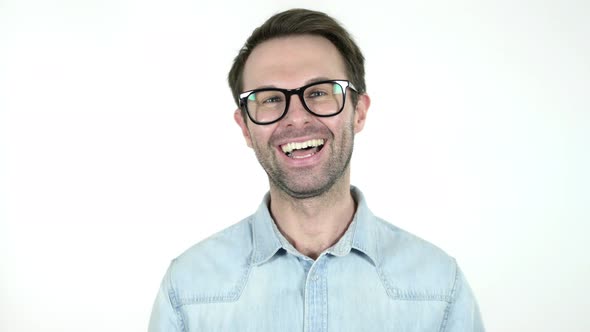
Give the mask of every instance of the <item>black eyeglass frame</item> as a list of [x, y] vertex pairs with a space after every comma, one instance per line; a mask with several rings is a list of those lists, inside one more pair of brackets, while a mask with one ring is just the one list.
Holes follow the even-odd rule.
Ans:
[[[279, 121], [288, 113], [290, 101], [292, 95], [297, 95], [305, 109], [312, 114], [319, 117], [330, 117], [335, 116], [342, 112], [346, 103], [346, 94], [347, 88], [349, 88], [358, 94], [358, 91], [350, 81], [346, 80], [324, 80], [315, 82], [293, 89], [269, 88], [264, 88], [249, 90], [239, 94], [239, 105], [246, 113], [252, 122], [258, 125], [268, 125]], [[305, 101], [303, 93], [306, 89], [312, 86], [326, 83], [336, 83], [342, 88], [343, 94], [343, 101], [340, 109], [336, 112], [332, 114], [318, 114], [312, 111], [308, 106]], [[285, 104], [285, 108], [282, 114], [276, 119], [272, 121], [261, 122], [254, 119], [250, 114], [247, 107], [247, 98], [253, 93], [263, 92], [264, 91], [277, 91], [282, 93], [286, 96]]]

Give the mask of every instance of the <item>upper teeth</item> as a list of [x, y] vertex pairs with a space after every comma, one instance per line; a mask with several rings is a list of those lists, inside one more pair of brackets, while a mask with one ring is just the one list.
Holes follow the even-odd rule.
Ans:
[[310, 147], [316, 147], [324, 144], [324, 139], [313, 139], [303, 142], [293, 142], [282, 145], [281, 147], [284, 153], [291, 153], [293, 150], [298, 149], [304, 149]]

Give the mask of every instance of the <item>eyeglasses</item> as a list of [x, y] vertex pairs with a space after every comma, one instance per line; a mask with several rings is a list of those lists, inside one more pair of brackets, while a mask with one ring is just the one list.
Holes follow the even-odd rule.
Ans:
[[239, 101], [240, 107], [245, 110], [251, 120], [258, 125], [267, 125], [278, 121], [285, 116], [289, 108], [290, 99], [292, 95], [297, 95], [301, 101], [305, 109], [312, 114], [319, 117], [330, 117], [339, 114], [344, 109], [347, 87], [357, 92], [353, 84], [346, 80], [327, 80], [312, 83], [295, 89], [265, 88], [251, 90], [243, 92], [239, 96]]

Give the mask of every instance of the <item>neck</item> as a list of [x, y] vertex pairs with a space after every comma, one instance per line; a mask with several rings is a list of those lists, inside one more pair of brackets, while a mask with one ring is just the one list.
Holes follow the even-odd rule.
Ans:
[[355, 203], [350, 192], [350, 182], [346, 175], [344, 181], [340, 181], [325, 193], [316, 197], [301, 199], [292, 198], [272, 185], [270, 191], [271, 198], [270, 211], [280, 231], [291, 244], [301, 253], [311, 258], [315, 259], [324, 251], [336, 243], [346, 231], [353, 218], [356, 208]]

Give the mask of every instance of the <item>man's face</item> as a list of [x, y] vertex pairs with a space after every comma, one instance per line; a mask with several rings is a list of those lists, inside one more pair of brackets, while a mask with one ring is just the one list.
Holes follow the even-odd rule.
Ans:
[[[369, 102], [368, 96], [360, 95], [356, 112], [349, 95], [354, 92], [348, 89], [344, 110], [336, 116], [324, 118], [317, 117], [305, 110], [300, 100], [296, 95], [292, 96], [287, 114], [278, 122], [268, 125], [258, 125], [242, 117], [239, 108], [235, 113], [235, 120], [239, 124], [248, 145], [253, 148], [260, 163], [269, 176], [271, 185], [296, 198], [314, 197], [327, 191], [338, 181], [349, 181], [349, 163], [353, 147], [354, 134], [362, 129]], [[342, 57], [334, 45], [324, 37], [304, 35], [273, 39], [260, 44], [253, 50], [244, 67], [243, 79], [244, 91], [265, 87], [272, 87], [294, 89], [314, 81], [330, 79], [347, 79], [345, 67]], [[305, 143], [314, 147], [305, 149], [296, 149], [288, 154], [283, 151], [294, 147], [291, 143]]]

